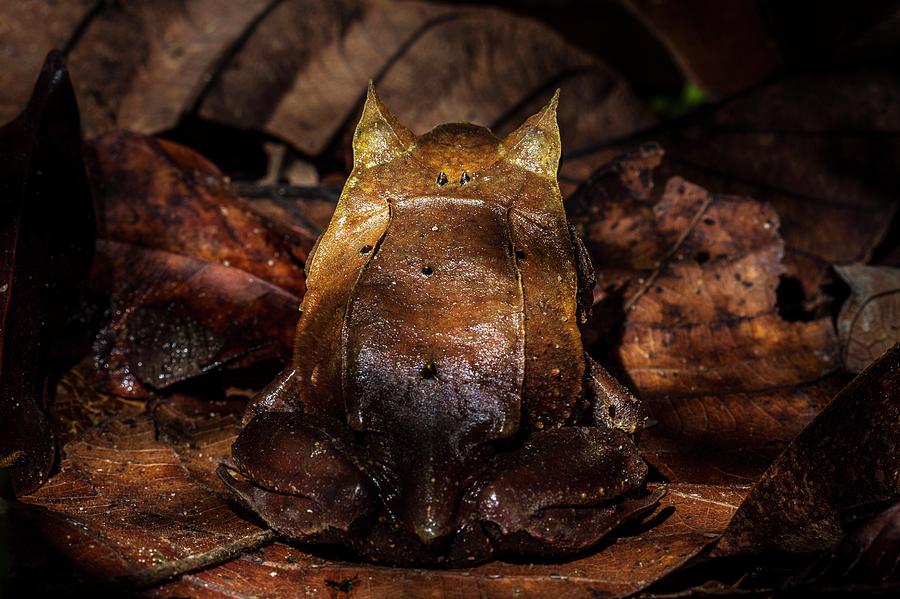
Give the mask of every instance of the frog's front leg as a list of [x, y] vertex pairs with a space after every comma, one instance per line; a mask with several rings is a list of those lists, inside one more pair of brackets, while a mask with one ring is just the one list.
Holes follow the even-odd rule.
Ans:
[[594, 545], [611, 530], [622, 523], [651, 509], [659, 500], [661, 493], [649, 494], [642, 491], [647, 469], [629, 436], [622, 431], [597, 426], [593, 427], [567, 427], [536, 433], [521, 448], [498, 459], [487, 482], [474, 486], [466, 500], [472, 522], [480, 522], [488, 531], [497, 549], [524, 554], [555, 554], [579, 551]]
[[648, 426], [649, 419], [640, 402], [633, 394], [604, 368], [585, 353], [586, 366], [584, 387], [588, 402], [591, 407], [591, 420], [597, 425], [620, 430], [629, 433], [635, 433]]
[[251, 399], [246, 407], [242, 417], [242, 424], [245, 425], [256, 416], [268, 412], [300, 412], [304, 410], [299, 402], [300, 395], [297, 386], [297, 375], [295, 369], [288, 367], [281, 372], [277, 377]]
[[358, 461], [353, 452], [351, 432], [344, 424], [331, 417], [297, 412], [267, 411], [254, 416], [243, 429], [232, 447], [233, 467], [221, 465], [217, 473], [247, 507], [259, 515], [271, 528], [292, 539], [307, 542], [339, 543], [353, 535], [377, 506], [377, 496], [370, 482], [357, 465]]

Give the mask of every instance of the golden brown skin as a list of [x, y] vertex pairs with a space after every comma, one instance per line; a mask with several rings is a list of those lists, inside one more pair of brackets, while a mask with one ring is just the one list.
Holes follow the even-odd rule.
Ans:
[[466, 564], [489, 558], [497, 550], [544, 554], [578, 551], [595, 543], [614, 526], [653, 505], [658, 498], [642, 494], [646, 468], [629, 436], [645, 423], [638, 401], [584, 353], [577, 324], [588, 306], [594, 273], [579, 241], [569, 232], [556, 175], [561, 146], [556, 119], [556, 98], [502, 141], [485, 128], [463, 123], [444, 124], [417, 138], [388, 112], [371, 88], [354, 139], [354, 166], [330, 224], [318, 242], [310, 261], [292, 367], [253, 401], [245, 416], [246, 426], [232, 448], [237, 477], [223, 467], [219, 472], [240, 499], [282, 534], [301, 541], [343, 544], [372, 559], [397, 563]]

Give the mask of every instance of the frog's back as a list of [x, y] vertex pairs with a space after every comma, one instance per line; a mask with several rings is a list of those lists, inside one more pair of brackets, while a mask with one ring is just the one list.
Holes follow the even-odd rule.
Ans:
[[[392, 204], [390, 225], [367, 266], [363, 269], [350, 300], [344, 323], [345, 334], [343, 390], [351, 425], [359, 429], [380, 429], [387, 426], [413, 426], [425, 417], [463, 422], [478, 414], [499, 435], [517, 430], [524, 368], [524, 329], [523, 298], [504, 207], [486, 201], [427, 197], [396, 201]], [[459, 429], [450, 422], [444, 422], [444, 429]]]
[[436, 431], [476, 428], [498, 439], [515, 432], [523, 418], [536, 427], [559, 425], [572, 418], [584, 375], [583, 351], [577, 325], [577, 271], [555, 174], [560, 150], [554, 102], [502, 142], [485, 128], [462, 124], [444, 125], [418, 138], [397, 122], [371, 93], [354, 140], [354, 166], [335, 213], [312, 258], [296, 341], [295, 367], [305, 409], [344, 418], [358, 431], [431, 422]]

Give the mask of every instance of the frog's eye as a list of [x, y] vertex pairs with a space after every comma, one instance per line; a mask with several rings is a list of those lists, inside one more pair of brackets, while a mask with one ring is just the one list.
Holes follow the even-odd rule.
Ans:
[[436, 182], [437, 185], [442, 187], [443, 186], [448, 183], [449, 180], [446, 174], [442, 171], [441, 171], [438, 176]]
[[471, 179], [471, 178], [468, 172], [464, 171], [461, 176], [460, 181], [460, 185], [466, 185]]

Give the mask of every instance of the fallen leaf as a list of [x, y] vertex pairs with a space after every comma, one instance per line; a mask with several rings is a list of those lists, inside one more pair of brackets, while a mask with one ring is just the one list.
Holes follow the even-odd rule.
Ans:
[[88, 143], [88, 155], [91, 181], [98, 208], [99, 237], [113, 241], [125, 242], [236, 268], [276, 285], [299, 298], [305, 292], [303, 266], [316, 236], [267, 217], [254, 210], [251, 204], [239, 198], [221, 173], [200, 155], [180, 145], [127, 132], [118, 131]]
[[91, 379], [105, 390], [126, 397], [147, 397], [151, 389], [161, 389], [225, 365], [244, 366], [266, 358], [290, 359], [298, 303], [305, 290], [303, 267], [317, 232], [296, 223], [295, 212], [266, 214], [254, 207], [254, 202], [240, 198], [219, 171], [202, 156], [180, 145], [126, 132], [114, 132], [88, 144], [89, 172], [96, 200], [101, 242], [100, 260], [94, 268], [93, 285], [110, 296], [109, 316], [94, 342], [96, 370]]
[[[677, 2], [656, 2], [648, 0], [626, 0], [625, 5], [662, 39], [687, 77], [714, 99], [734, 94], [770, 76], [780, 68], [783, 61], [780, 49], [771, 40], [771, 26], [766, 20], [767, 14], [755, 0], [732, 1], [727, 6], [712, 0], [693, 0]], [[735, 68], [735, 64], [741, 64], [741, 68]]]
[[110, 318], [98, 333], [94, 345], [94, 381], [109, 392], [126, 397], [147, 397], [151, 389], [160, 390], [224, 366], [233, 365], [246, 366], [267, 358], [277, 358], [286, 363], [292, 353], [294, 328], [298, 314], [298, 297], [244, 271], [217, 263], [129, 244], [99, 240], [97, 259], [92, 277], [94, 285], [108, 291], [111, 297]]
[[836, 273], [850, 286], [851, 296], [843, 305], [837, 320], [837, 328], [841, 343], [844, 366], [849, 372], [860, 372], [900, 340], [900, 269], [859, 265], [835, 266]]
[[895, 346], [855, 378], [803, 431], [757, 483], [734, 517], [716, 549], [717, 556], [759, 552], [770, 549], [790, 553], [803, 553], [828, 549], [842, 539], [841, 515], [845, 510], [870, 503], [896, 501], [900, 495], [900, 442], [900, 393], [900, 347]]
[[48, 52], [54, 48], [64, 49], [69, 46], [74, 34], [86, 19], [90, 19], [98, 4], [95, 0], [75, 0], [64, 3], [49, 3], [45, 2], [5, 4], [0, 11], [0, 36], [5, 42], [0, 48], [0, 64], [4, 65], [0, 78], [0, 122], [6, 122], [16, 117], [28, 104], [35, 72], [39, 70]]
[[666, 148], [668, 157], [662, 171], [666, 177], [677, 174], [717, 192], [748, 196], [770, 205], [778, 215], [785, 244], [785, 275], [796, 284], [800, 302], [807, 311], [824, 303], [821, 287], [827, 281], [829, 265], [867, 261], [886, 235], [897, 209], [895, 199], [900, 191], [893, 171], [900, 156], [900, 109], [894, 100], [900, 92], [897, 78], [879, 62], [882, 55], [869, 55], [868, 59], [793, 73], [730, 98], [715, 106], [615, 145], [601, 142], [589, 148], [566, 143], [567, 150], [560, 174], [567, 180], [578, 182], [612, 157], [646, 141], [656, 141]]
[[[539, 23], [495, 9], [434, 3], [352, 1], [330, 4], [326, 10], [311, 2], [283, 2], [255, 27], [240, 50], [211, 84], [199, 107], [199, 115], [210, 120], [262, 130], [279, 136], [307, 155], [319, 155], [332, 143], [349, 138], [364, 96], [367, 81], [374, 78], [380, 96], [404, 124], [419, 134], [440, 123], [464, 120], [489, 126], [502, 135], [512, 130], [543, 105], [557, 86], [566, 100], [560, 105], [559, 120], [563, 135], [571, 139], [608, 139], [650, 124], [653, 120], [627, 85], [599, 60], [567, 43], [561, 36]], [[281, 49], [288, 43], [295, 49], [288, 58]]]
[[897, 580], [900, 575], [900, 501], [882, 510], [843, 539], [827, 559], [824, 571], [820, 571], [815, 577], [815, 581], [820, 584], [825, 581], [842, 582], [849, 581], [879, 583], [890, 580]]
[[135, 416], [115, 416], [88, 431], [65, 447], [60, 471], [44, 487], [19, 499], [25, 504], [43, 509], [39, 511], [20, 506], [18, 517], [27, 518], [31, 525], [60, 551], [101, 582], [129, 588], [157, 583], [182, 573], [223, 561], [272, 539], [272, 534], [236, 514], [225, 497], [217, 496], [201, 486], [182, 465], [174, 450], [156, 437], [153, 420], [146, 414]]
[[597, 273], [594, 313], [585, 335], [598, 359], [605, 356], [637, 390], [658, 425], [644, 432], [641, 443], [647, 459], [673, 480], [703, 482], [752, 482], [831, 396], [827, 378], [839, 368], [837, 343], [830, 319], [788, 323], [779, 316], [776, 303], [783, 244], [778, 234], [778, 217], [769, 206], [749, 198], [711, 193], [678, 177], [670, 179], [659, 197], [653, 194], [653, 172], [663, 157], [658, 146], [650, 145], [601, 169], [568, 202], [570, 221], [582, 232]]
[[94, 228], [91, 201], [81, 156], [78, 108], [62, 57], [57, 53], [49, 54], [25, 112], [0, 130], [0, 458], [17, 493], [27, 493], [45, 482], [55, 459], [54, 439], [45, 413], [45, 380], [66, 361], [73, 332], [69, 317], [76, 313], [84, 288], [92, 254]]
[[[564, 137], [578, 144], [621, 136], [654, 122], [626, 82], [595, 57], [567, 42], [562, 36], [538, 22], [492, 8], [434, 3], [346, 0], [324, 4], [310, 0], [255, 0], [225, 7], [211, 0], [192, 0], [174, 8], [168, 4], [80, 3], [64, 10], [44, 12], [36, 20], [16, 6], [0, 10], [0, 25], [15, 31], [24, 15], [43, 45], [65, 44], [76, 81], [87, 133], [91, 137], [120, 127], [153, 134], [173, 128], [184, 115], [197, 115], [208, 120], [276, 135], [307, 155], [318, 156], [351, 132], [369, 79], [375, 79], [382, 97], [411, 129], [422, 132], [441, 122], [468, 120], [509, 132], [540, 107], [558, 86], [564, 91], [559, 118]], [[0, 109], [14, 110], [25, 99], [16, 78], [37, 67], [30, 52], [36, 38], [27, 34], [4, 37], [21, 68], [0, 73]]]
[[30, 76], [40, 60], [35, 60], [34, 51], [45, 52], [54, 47], [63, 49], [76, 78], [76, 89], [83, 112], [86, 132], [91, 137], [119, 126], [142, 131], [157, 131], [172, 127], [196, 99], [208, 77], [215, 73], [220, 61], [241, 38], [243, 32], [276, 3], [265, 0], [253, 0], [225, 6], [214, 0], [191, 0], [182, 4], [113, 3], [80, 0], [64, 4], [6, 5], [0, 13], [0, 22], [11, 35], [4, 35], [7, 57], [2, 63], [16, 67], [3, 73], [0, 107], [13, 107], [24, 98], [18, 78]]

